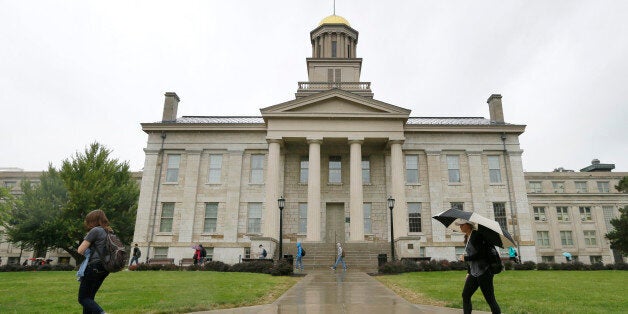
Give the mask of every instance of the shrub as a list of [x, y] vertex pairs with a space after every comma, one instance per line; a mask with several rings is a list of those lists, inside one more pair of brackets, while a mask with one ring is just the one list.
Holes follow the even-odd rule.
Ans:
[[417, 262], [410, 260], [404, 260], [403, 259], [402, 264], [403, 262], [404, 272], [415, 272], [419, 271], [419, 266]]
[[403, 262], [399, 261], [390, 261], [392, 262], [387, 262], [378, 268], [379, 273], [390, 274], [396, 274], [405, 272], [405, 267]]
[[272, 267], [269, 272], [272, 276], [288, 276], [293, 274], [293, 268], [292, 263], [289, 262], [285, 260], [281, 260], [275, 263], [274, 263]]
[[589, 269], [592, 270], [604, 270], [606, 269], [603, 263], [601, 262], [597, 262], [599, 263], [594, 263], [590, 265]]
[[179, 267], [173, 264], [141, 264], [137, 266], [136, 270], [140, 271], [155, 270], [172, 271], [181, 269]]
[[536, 265], [537, 270], [550, 270], [550, 264], [542, 262]]
[[466, 270], [467, 268], [467, 266], [465, 262], [461, 261], [451, 261], [450, 264], [450, 269], [453, 270]]
[[206, 262], [204, 266], [204, 270], [215, 271], [225, 272], [229, 271], [230, 266], [229, 265], [219, 261], [209, 261], [211, 262]]
[[244, 262], [235, 264], [229, 267], [228, 271], [235, 272], [241, 272], [262, 273], [270, 273], [270, 271], [273, 266], [274, 265], [270, 263], [265, 261], [252, 261], [248, 262]]
[[616, 263], [615, 262], [614, 267], [613, 269], [618, 270], [628, 270], [628, 265], [627, 263], [619, 262], [621, 263]]
[[517, 270], [534, 270], [536, 267], [536, 263], [535, 263], [531, 261], [527, 261], [521, 264], [514, 264], [514, 269]]

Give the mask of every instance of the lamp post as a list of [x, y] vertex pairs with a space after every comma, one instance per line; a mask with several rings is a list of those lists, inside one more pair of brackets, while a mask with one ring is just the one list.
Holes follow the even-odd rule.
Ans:
[[390, 216], [391, 236], [390, 242], [391, 244], [391, 261], [395, 260], [394, 239], [394, 233], [393, 214], [393, 210], [395, 203], [395, 199], [390, 196], [389, 196], [387, 200], [388, 207], [390, 210]]
[[282, 213], [285, 206], [285, 199], [283, 196], [280, 196], [279, 200], [278, 198], [278, 205], [280, 212], [280, 219], [279, 238], [279, 260], [281, 260], [283, 256], [282, 247], [282, 221], [283, 220], [282, 218], [283, 214]]

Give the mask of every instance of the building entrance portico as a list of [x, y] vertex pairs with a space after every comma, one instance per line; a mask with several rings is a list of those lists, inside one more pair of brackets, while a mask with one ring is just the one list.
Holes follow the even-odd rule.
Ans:
[[344, 203], [326, 203], [326, 230], [325, 243], [345, 243], [345, 226], [344, 207]]

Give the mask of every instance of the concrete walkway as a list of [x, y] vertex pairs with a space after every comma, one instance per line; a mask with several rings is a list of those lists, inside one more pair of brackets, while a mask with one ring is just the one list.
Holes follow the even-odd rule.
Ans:
[[[412, 304], [399, 296], [375, 279], [363, 272], [351, 271], [312, 271], [279, 298], [272, 304], [213, 311], [197, 312], [195, 314], [205, 313], [224, 314], [247, 314], [260, 313], [264, 314], [285, 313], [354, 313], [358, 314], [377, 313], [393, 313], [397, 314], [414, 313], [434, 313], [439, 314], [462, 313], [462, 309], [456, 309]], [[473, 311], [476, 313], [489, 313], [487, 312]]]

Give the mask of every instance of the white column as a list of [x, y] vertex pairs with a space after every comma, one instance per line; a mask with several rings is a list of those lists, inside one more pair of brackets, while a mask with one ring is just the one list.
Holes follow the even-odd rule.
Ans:
[[[227, 188], [224, 207], [225, 212], [224, 217], [224, 222], [222, 228], [225, 242], [237, 242], [237, 234], [242, 185], [242, 167], [244, 150], [229, 150], [227, 155], [223, 160], [223, 170], [228, 174], [226, 180], [226, 190]], [[221, 206], [219, 206], [219, 213], [221, 210]], [[221, 226], [218, 226], [218, 230], [220, 230]]]
[[307, 217], [307, 241], [321, 241], [321, 182], [320, 175], [321, 167], [320, 146], [322, 142], [322, 139], [308, 139], [309, 147], [308, 168], [308, 194]]
[[[517, 151], [508, 151], [508, 158], [509, 164], [507, 169], [509, 170], [508, 177], [511, 181], [511, 189], [513, 194], [512, 205], [514, 210], [513, 211], [516, 217], [513, 217], [515, 220], [516, 235], [520, 238], [520, 242], [530, 242], [534, 241], [533, 231], [531, 227], [533, 222], [530, 219], [529, 205], [527, 197], [527, 193], [522, 163], [522, 150]], [[510, 213], [506, 212], [508, 216]]]
[[350, 148], [350, 241], [364, 241], [364, 223], [363, 200], [362, 169], [361, 165], [362, 161], [361, 146], [364, 140], [349, 140]]
[[478, 213], [482, 215], [485, 215], [484, 209], [486, 205], [485, 200], [485, 192], [484, 185], [485, 179], [484, 172], [484, 168], [482, 164], [482, 151], [468, 151], [467, 155], [469, 166], [469, 173], [471, 189], [472, 199], [472, 207], [473, 211]]
[[279, 209], [277, 206], [277, 201], [280, 195], [279, 187], [280, 153], [280, 139], [269, 139], [268, 160], [265, 188], [266, 194], [264, 207], [262, 215], [262, 230], [263, 236], [272, 237], [278, 240], [279, 236]]
[[134, 233], [133, 242], [145, 243], [150, 240], [150, 234], [153, 232], [151, 223], [153, 216], [153, 212], [156, 210], [155, 199], [156, 188], [158, 180], [159, 171], [158, 167], [162, 164], [158, 161], [161, 156], [157, 150], [144, 149], [145, 153], [145, 157], [144, 170], [142, 176], [141, 186], [139, 198]]
[[[443, 205], [443, 192], [441, 166], [441, 151], [427, 151], [428, 175], [429, 190], [431, 203], [431, 216], [436, 215], [444, 210]], [[445, 227], [440, 223], [432, 221], [431, 225], [432, 239], [435, 242], [445, 242]]]
[[182, 209], [180, 212], [179, 242], [190, 243], [192, 240], [197, 200], [198, 181], [200, 162], [200, 157], [202, 150], [198, 149], [186, 149], [186, 156], [184, 186], [182, 205]]
[[391, 172], [392, 192], [392, 196], [395, 200], [395, 206], [393, 210], [394, 232], [393, 239], [398, 237], [408, 235], [408, 226], [407, 219], [408, 215], [407, 208], [407, 204], [405, 194], [405, 176], [403, 155], [402, 148], [403, 140], [393, 140], [389, 141], [391, 148]]

